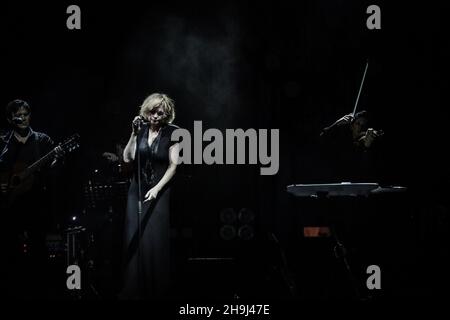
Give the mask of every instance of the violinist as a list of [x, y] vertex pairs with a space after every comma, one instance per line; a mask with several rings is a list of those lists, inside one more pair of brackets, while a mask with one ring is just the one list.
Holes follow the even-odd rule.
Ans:
[[329, 127], [325, 128], [322, 134], [329, 131], [335, 127], [348, 127], [351, 133], [352, 140], [354, 145], [363, 149], [367, 149], [371, 147], [378, 138], [382, 137], [384, 134], [383, 130], [375, 130], [374, 128], [368, 127], [368, 120], [366, 111], [360, 111], [354, 115], [350, 113], [344, 116], [337, 120], [334, 124]]
[[327, 166], [332, 172], [333, 178], [338, 182], [344, 181], [361, 182], [366, 182], [370, 180], [377, 181], [381, 180], [380, 171], [383, 164], [383, 144], [381, 141], [384, 134], [383, 130], [375, 129], [369, 126], [368, 113], [365, 111], [361, 111], [354, 114], [348, 114], [340, 118], [331, 125], [322, 130], [320, 143]]

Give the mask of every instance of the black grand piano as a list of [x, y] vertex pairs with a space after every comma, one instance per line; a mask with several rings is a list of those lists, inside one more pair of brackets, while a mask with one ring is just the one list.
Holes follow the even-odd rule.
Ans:
[[347, 196], [351, 197], [362, 196], [367, 197], [374, 194], [403, 192], [407, 190], [407, 187], [397, 186], [382, 187], [377, 183], [362, 183], [343, 182], [339, 183], [319, 184], [293, 184], [287, 186], [287, 192], [296, 197], [310, 197], [314, 198], [321, 197], [332, 197]]

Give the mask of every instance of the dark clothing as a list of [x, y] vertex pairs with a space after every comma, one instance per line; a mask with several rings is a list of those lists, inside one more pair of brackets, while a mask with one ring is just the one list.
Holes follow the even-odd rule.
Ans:
[[[25, 143], [19, 142], [13, 134], [11, 137], [11, 131], [1, 135], [0, 140], [0, 150], [6, 150], [0, 162], [0, 171], [2, 175], [2, 183], [8, 182], [13, 173], [18, 174], [52, 150], [53, 146], [53, 140], [46, 134], [34, 131], [30, 129], [31, 131], [30, 135]], [[45, 187], [45, 183], [43, 175], [38, 171], [28, 179], [24, 180], [21, 188], [15, 194], [17, 195], [13, 202], [8, 206], [10, 211], [14, 213], [15, 218], [21, 220], [21, 224], [27, 224], [35, 220], [36, 214], [29, 211], [38, 209]], [[8, 201], [4, 196], [1, 201]]]
[[11, 136], [7, 149], [0, 161], [0, 171], [10, 170], [19, 165], [28, 166], [52, 150], [54, 144], [51, 138], [47, 135], [43, 133], [34, 131], [30, 128], [31, 132], [25, 144], [18, 141], [12, 133], [12, 131], [8, 131], [0, 135], [0, 150], [4, 150], [10, 136]]
[[148, 136], [149, 130], [148, 125], [144, 126], [137, 138], [138, 147], [136, 151], [134, 166], [135, 170], [128, 194], [127, 211], [125, 220], [124, 241], [124, 277], [123, 289], [119, 297], [127, 299], [161, 297], [168, 293], [170, 282], [170, 237], [169, 230], [170, 218], [169, 214], [170, 182], [160, 191], [156, 199], [144, 203], [142, 208], [140, 245], [141, 249], [139, 255], [138, 218], [138, 206], [139, 192], [137, 180], [138, 172], [138, 151], [140, 156], [141, 170], [140, 174], [141, 186], [141, 200], [143, 200], [146, 193], [159, 182], [167, 170], [169, 163], [169, 148], [177, 142], [171, 142], [171, 134], [178, 127], [169, 124], [161, 129], [151, 146], [148, 145]]
[[[46, 259], [45, 235], [50, 226], [51, 217], [49, 213], [46, 188], [43, 172], [37, 172], [28, 179], [24, 179], [24, 186], [14, 192], [9, 192], [1, 197], [1, 204], [4, 223], [1, 242], [5, 247], [2, 251], [6, 256], [6, 267], [8, 295], [22, 298], [27, 297], [31, 298], [40, 296], [39, 288], [43, 286]], [[25, 143], [20, 143], [10, 131], [0, 135], [0, 152], [5, 150], [0, 161], [0, 172], [2, 176], [2, 183], [7, 183], [13, 173], [17, 174], [52, 150], [53, 142], [49, 136], [43, 133], [32, 131]]]

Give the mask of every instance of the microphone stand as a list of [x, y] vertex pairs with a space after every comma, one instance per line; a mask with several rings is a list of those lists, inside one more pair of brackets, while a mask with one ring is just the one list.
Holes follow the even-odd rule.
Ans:
[[141, 163], [139, 147], [140, 140], [139, 139], [139, 132], [140, 134], [142, 123], [139, 126], [138, 134], [136, 140], [137, 162], [137, 167], [138, 175], [137, 173], [138, 195], [138, 253], [137, 257], [138, 269], [138, 283], [139, 297], [143, 292], [143, 282], [144, 282], [142, 278], [143, 274], [142, 256], [141, 251], [142, 250], [141, 245], [141, 232], [142, 232], [141, 228], [142, 208], [143, 204], [142, 197], [141, 172]]

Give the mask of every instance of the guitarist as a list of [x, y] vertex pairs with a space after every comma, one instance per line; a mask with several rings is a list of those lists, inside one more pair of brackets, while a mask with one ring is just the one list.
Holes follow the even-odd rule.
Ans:
[[[5, 251], [8, 255], [12, 273], [18, 272], [16, 281], [26, 281], [23, 276], [27, 270], [21, 270], [19, 266], [27, 266], [37, 268], [44, 268], [46, 256], [45, 235], [51, 219], [48, 213], [48, 198], [42, 172], [28, 179], [18, 186], [18, 190], [11, 190], [11, 177], [35, 162], [54, 148], [54, 144], [52, 140], [47, 134], [35, 131], [30, 127], [31, 115], [31, 106], [25, 101], [17, 99], [8, 103], [6, 107], [6, 118], [11, 128], [0, 134], [0, 162], [1, 194], [0, 199], [3, 216], [7, 225], [2, 235], [3, 240], [1, 244], [7, 246]], [[63, 156], [57, 149], [55, 159], [41, 171], [45, 171], [56, 164], [57, 160]], [[19, 294], [29, 291], [18, 289], [22, 286], [16, 282], [10, 287], [21, 290]], [[10, 195], [15, 194], [14, 201], [10, 201]]]
[[[33, 131], [30, 126], [31, 116], [31, 107], [26, 101], [16, 99], [10, 102], [6, 107], [6, 114], [7, 120], [11, 127], [11, 129], [5, 132], [0, 135], [0, 148], [1, 152], [0, 161], [0, 171], [3, 175], [17, 171], [25, 168], [33, 163], [54, 148], [54, 143], [50, 137], [44, 133]], [[1, 186], [3, 193], [7, 192], [7, 188], [9, 183], [8, 179], [11, 177], [2, 177]], [[57, 159], [63, 155], [59, 152], [51, 164], [51, 168], [56, 164]]]

